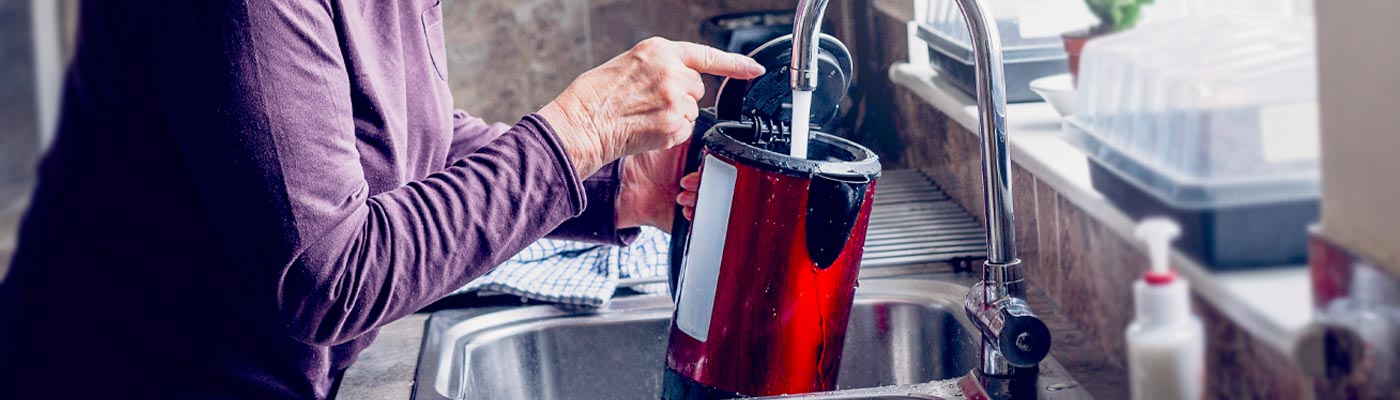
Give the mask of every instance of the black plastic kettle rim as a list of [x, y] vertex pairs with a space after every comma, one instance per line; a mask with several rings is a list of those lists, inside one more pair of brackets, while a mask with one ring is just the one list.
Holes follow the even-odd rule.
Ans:
[[793, 157], [789, 155], [760, 148], [737, 139], [724, 131], [731, 129], [755, 129], [751, 123], [730, 121], [716, 124], [702, 137], [706, 148], [711, 152], [739, 161], [751, 162], [765, 169], [793, 176], [808, 177], [819, 174], [824, 176], [874, 180], [880, 176], [881, 166], [877, 155], [867, 148], [849, 140], [821, 132], [813, 126], [809, 149], [813, 153], [827, 149], [840, 150], [827, 155], [837, 156], [846, 155], [849, 160], [832, 161]]

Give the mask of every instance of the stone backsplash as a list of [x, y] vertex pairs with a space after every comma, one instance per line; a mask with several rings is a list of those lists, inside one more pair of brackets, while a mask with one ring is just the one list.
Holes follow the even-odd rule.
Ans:
[[[457, 107], [490, 121], [514, 122], [524, 115], [533, 112], [562, 92], [575, 77], [625, 51], [643, 39], [655, 36], [703, 43], [699, 33], [701, 22], [710, 17], [727, 13], [793, 9], [796, 3], [791, 0], [692, 0], [670, 1], [638, 0], [442, 0], [449, 69], [449, 80]], [[851, 37], [851, 11], [869, 2], [861, 1], [831, 1], [824, 30], [841, 38]], [[719, 83], [718, 79], [708, 78], [706, 88], [712, 93]], [[711, 104], [707, 97], [701, 105]]]

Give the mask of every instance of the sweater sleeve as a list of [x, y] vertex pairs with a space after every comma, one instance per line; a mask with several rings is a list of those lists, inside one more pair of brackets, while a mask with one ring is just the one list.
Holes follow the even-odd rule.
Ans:
[[584, 186], [546, 121], [530, 115], [435, 174], [391, 191], [370, 196], [359, 155], [348, 75], [328, 4], [312, 1], [266, 1], [254, 6], [243, 2], [171, 2], [166, 24], [154, 28], [161, 66], [157, 85], [169, 100], [164, 109], [210, 222], [219, 232], [228, 256], [239, 265], [237, 289], [229, 301], [279, 320], [289, 336], [313, 345], [333, 345], [350, 341], [383, 324], [413, 312], [489, 270], [585, 209]]
[[640, 233], [640, 228], [629, 228], [619, 229], [616, 223], [617, 218], [616, 209], [621, 186], [622, 168], [627, 159], [623, 158], [606, 165], [593, 175], [583, 182], [587, 207], [581, 215], [566, 221], [550, 234], [551, 238], [624, 246], [630, 244]]
[[[582, 214], [565, 222], [548, 236], [552, 238], [615, 245], [627, 245], [640, 234], [640, 228], [618, 229], [616, 222], [616, 205], [622, 183], [621, 179], [625, 158], [606, 165], [583, 182], [587, 206]], [[509, 126], [498, 123], [488, 123], [457, 109], [454, 113], [454, 128], [452, 146], [449, 152], [449, 162], [466, 157], [501, 135]]]
[[490, 143], [510, 129], [510, 126], [502, 123], [489, 123], [482, 119], [473, 116], [462, 110], [454, 110], [453, 115], [453, 133], [447, 161], [448, 166], [458, 160], [465, 158]]

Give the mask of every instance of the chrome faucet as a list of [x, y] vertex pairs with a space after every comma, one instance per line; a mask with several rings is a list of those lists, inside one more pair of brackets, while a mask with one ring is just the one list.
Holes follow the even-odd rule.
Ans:
[[799, 0], [794, 17], [794, 33], [792, 43], [792, 53], [790, 69], [790, 82], [792, 91], [813, 91], [817, 88], [818, 76], [817, 66], [818, 60], [819, 36], [821, 29], [821, 25], [828, 0]]
[[966, 312], [979, 328], [982, 336], [980, 373], [985, 376], [1013, 377], [1037, 373], [1037, 365], [1049, 352], [1051, 338], [1047, 326], [1033, 313], [1026, 300], [1027, 289], [1021, 263], [1016, 253], [1008, 140], [1005, 128], [1005, 85], [1000, 38], [994, 16], [978, 0], [955, 0], [970, 31], [975, 66], [983, 180], [986, 233], [988, 256], [984, 266], [982, 282], [974, 285], [965, 302]]
[[[978, 0], [955, 0], [971, 33], [976, 78], [979, 130], [982, 138], [981, 155], [988, 254], [981, 282], [973, 286], [965, 300], [965, 311], [978, 327], [982, 338], [980, 375], [996, 377], [1018, 377], [1037, 374], [1037, 364], [1048, 354], [1051, 338], [1047, 327], [1032, 311], [1026, 300], [1026, 285], [1015, 247], [1009, 153], [1005, 124], [1005, 86], [1000, 38], [994, 16]], [[790, 69], [791, 89], [811, 91], [816, 88], [817, 39], [827, 0], [799, 0], [795, 15], [792, 59]]]

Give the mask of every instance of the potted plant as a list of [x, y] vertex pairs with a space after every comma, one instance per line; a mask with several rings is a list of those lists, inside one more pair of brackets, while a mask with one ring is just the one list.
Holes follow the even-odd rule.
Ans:
[[1065, 49], [1068, 56], [1069, 70], [1077, 83], [1079, 58], [1085, 44], [1092, 38], [1125, 30], [1134, 26], [1138, 21], [1141, 9], [1144, 5], [1151, 4], [1154, 0], [1084, 0], [1091, 13], [1099, 19], [1099, 23], [1089, 29], [1074, 31], [1062, 34]]

